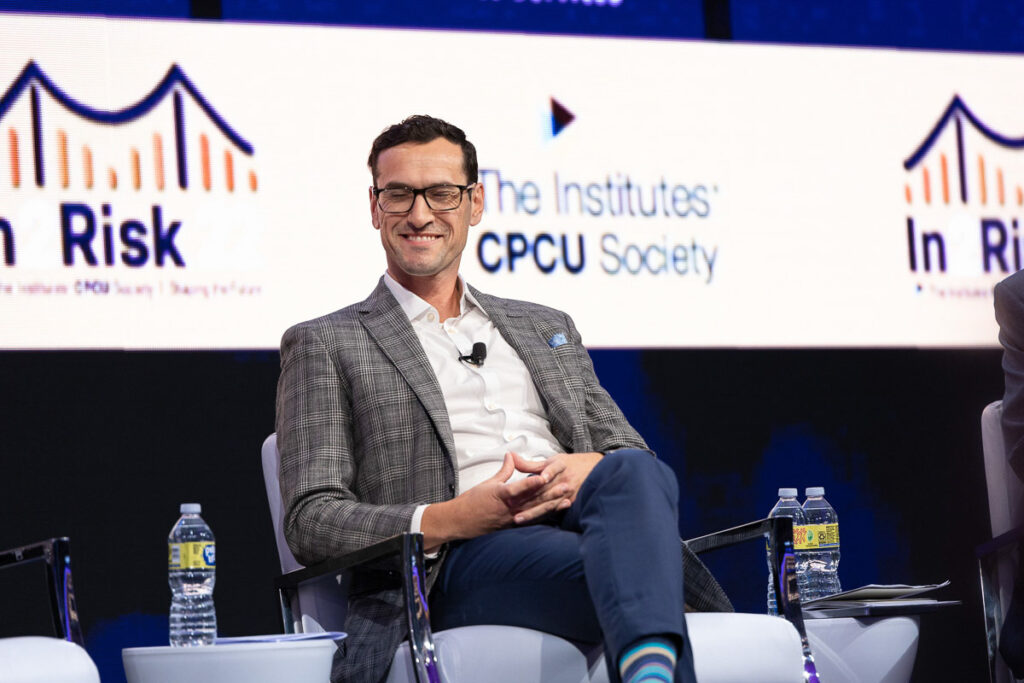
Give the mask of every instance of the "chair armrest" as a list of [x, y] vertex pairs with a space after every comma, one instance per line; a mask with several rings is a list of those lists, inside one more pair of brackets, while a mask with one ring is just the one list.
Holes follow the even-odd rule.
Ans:
[[336, 556], [312, 565], [280, 575], [274, 579], [274, 586], [279, 589], [294, 589], [304, 582], [335, 573], [356, 569], [393, 573], [396, 578], [400, 575], [403, 566], [401, 561], [406, 543], [410, 541], [412, 536], [420, 536], [420, 544], [422, 544], [422, 535], [405, 533], [384, 540], [358, 550]]
[[59, 537], [7, 550], [0, 550], [0, 570], [17, 565], [32, 562], [40, 562], [45, 563], [51, 615], [56, 634], [63, 639], [84, 646], [77, 610], [70, 565], [70, 542], [68, 537]]
[[977, 558], [981, 559], [992, 554], [1006, 549], [1006, 548], [1024, 540], [1024, 525], [1020, 525], [976, 547], [975, 551]]
[[[730, 546], [746, 541], [764, 537], [772, 533], [772, 518], [759, 520], [691, 539], [686, 541], [691, 550], [697, 554]], [[790, 523], [790, 538], [792, 533]]]
[[769, 564], [780, 615], [793, 625], [800, 637], [803, 651], [805, 675], [805, 680], [816, 680], [817, 674], [804, 623], [797, 581], [792, 519], [785, 517], [762, 519], [685, 541], [692, 551], [698, 554], [731, 546], [739, 543], [767, 537], [769, 553]]
[[352, 594], [363, 594], [387, 588], [400, 588], [403, 594], [413, 670], [419, 683], [438, 683], [439, 679], [433, 639], [429, 621], [429, 609], [426, 598], [425, 582], [426, 576], [423, 554], [423, 534], [406, 532], [361, 549], [325, 560], [314, 565], [290, 572], [276, 578], [274, 584], [282, 594], [296, 591], [300, 584], [329, 575], [348, 571], [353, 573]]

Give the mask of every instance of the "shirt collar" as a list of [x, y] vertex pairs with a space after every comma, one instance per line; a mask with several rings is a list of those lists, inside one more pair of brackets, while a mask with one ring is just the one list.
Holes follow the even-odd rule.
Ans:
[[[422, 317], [427, 313], [432, 311], [437, 315], [436, 309], [417, 295], [407, 289], [395, 280], [386, 270], [383, 281], [400, 305], [410, 321], [416, 320]], [[460, 311], [463, 315], [472, 307], [476, 307], [486, 316], [486, 311], [469, 290], [465, 280], [459, 274], [459, 281], [461, 286], [462, 294], [460, 301]]]

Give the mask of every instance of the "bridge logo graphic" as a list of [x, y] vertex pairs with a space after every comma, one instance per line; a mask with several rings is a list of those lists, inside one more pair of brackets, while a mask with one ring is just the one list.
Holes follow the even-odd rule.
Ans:
[[[0, 188], [57, 187], [64, 189], [151, 191], [186, 191], [196, 187], [204, 191], [257, 192], [258, 178], [252, 163], [253, 149], [211, 105], [178, 64], [172, 65], [159, 83], [141, 100], [123, 109], [107, 111], [91, 107], [67, 95], [34, 61], [29, 61], [0, 99], [0, 140], [7, 138], [7, 164], [0, 163]], [[120, 145], [110, 134], [91, 125], [131, 127], [131, 135]], [[194, 134], [187, 134], [186, 118]]]
[[907, 209], [906, 225], [909, 270], [918, 275], [951, 273], [968, 276], [1011, 273], [1022, 268], [1019, 216], [1024, 212], [1024, 138], [1006, 135], [987, 124], [971, 110], [959, 95], [955, 95], [925, 138], [903, 163], [906, 174], [902, 195]]

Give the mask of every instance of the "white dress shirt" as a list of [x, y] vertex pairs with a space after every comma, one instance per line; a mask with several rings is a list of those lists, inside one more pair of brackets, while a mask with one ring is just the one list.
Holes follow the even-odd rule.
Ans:
[[[526, 366], [512, 347], [505, 341], [485, 310], [469, 291], [461, 277], [460, 315], [442, 322], [436, 309], [385, 273], [384, 281], [408, 317], [438, 380], [445, 401], [454, 439], [459, 477], [458, 495], [494, 475], [500, 468], [506, 452], [511, 451], [530, 459], [543, 459], [563, 450], [552, 433], [543, 403]], [[469, 355], [476, 342], [483, 342], [487, 348], [486, 361], [480, 367], [458, 360], [459, 356]], [[425, 504], [416, 509], [410, 530], [418, 533]], [[527, 476], [517, 471], [512, 479]]]

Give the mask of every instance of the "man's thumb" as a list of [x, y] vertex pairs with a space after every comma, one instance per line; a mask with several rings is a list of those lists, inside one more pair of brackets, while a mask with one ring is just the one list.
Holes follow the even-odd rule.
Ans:
[[515, 461], [512, 453], [506, 451], [502, 465], [498, 472], [494, 475], [494, 479], [500, 482], [504, 482], [508, 480], [515, 471]]
[[535, 474], [541, 472], [546, 468], [548, 464], [546, 460], [528, 460], [519, 454], [513, 453], [514, 462], [516, 469], [523, 472]]

